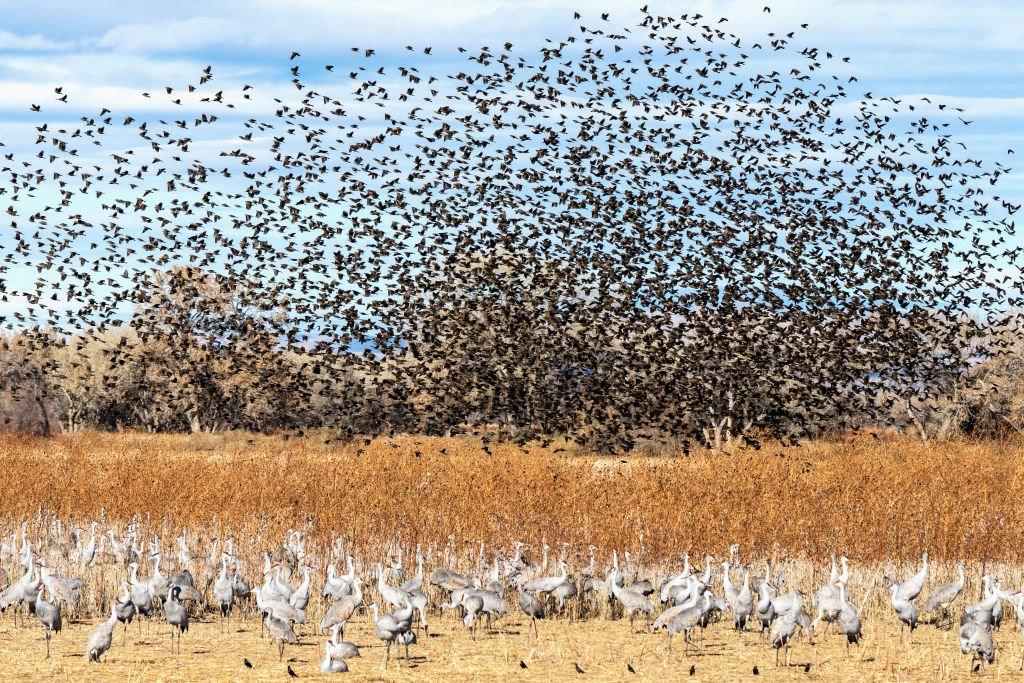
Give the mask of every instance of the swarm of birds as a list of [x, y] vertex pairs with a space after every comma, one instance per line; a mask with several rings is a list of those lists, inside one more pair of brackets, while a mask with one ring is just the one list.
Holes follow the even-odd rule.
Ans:
[[[467, 629], [474, 640], [505, 633], [499, 623], [519, 618], [528, 641], [550, 637], [537, 623], [553, 619], [578, 621], [621, 616], [630, 635], [641, 621], [644, 630], [666, 633], [666, 650], [672, 651], [673, 637], [682, 634], [685, 656], [704, 652], [704, 631], [721, 621], [738, 634], [740, 646], [750, 646], [743, 634], [754, 629], [761, 635], [754, 647], [774, 649], [776, 666], [790, 667], [793, 646], [802, 639], [812, 646], [817, 638], [840, 637], [848, 650], [863, 641], [861, 613], [879, 575], [875, 571], [858, 607], [850, 593], [851, 561], [833, 554], [827, 579], [815, 591], [803, 574], [800, 588], [786, 563], [743, 561], [739, 545], [730, 546], [722, 563], [709, 554], [699, 568], [684, 554], [681, 569], [662, 562], [646, 564], [613, 549], [602, 569], [594, 546], [581, 558], [564, 543], [557, 557], [544, 538], [537, 558], [522, 543], [489, 556], [483, 542], [460, 546], [452, 540], [442, 548], [388, 544], [376, 562], [371, 554], [355, 555], [342, 539], [308, 548], [305, 530], [289, 530], [278, 544], [256, 537], [200, 540], [200, 530], [184, 529], [170, 542], [140, 522], [122, 526], [98, 520], [86, 529], [41, 513], [2, 537], [0, 564], [13, 569], [14, 580], [0, 592], [0, 612], [13, 612], [14, 624], [43, 626], [48, 659], [53, 635], [60, 636], [63, 615], [88, 616], [89, 592], [113, 596], [108, 604], [94, 603], [103, 616], [84, 645], [87, 660], [99, 663], [116, 644], [119, 623], [126, 641], [132, 621], [162, 622], [170, 627], [170, 651], [179, 656], [191, 622], [220, 619], [222, 629], [230, 620], [259, 618], [262, 637], [276, 645], [279, 662], [314, 629], [314, 638], [328, 634], [318, 666], [325, 673], [347, 672], [350, 660], [361, 657], [360, 645], [344, 639], [345, 629], [368, 615], [370, 631], [383, 644], [383, 667], [390, 665], [393, 649], [402, 662], [411, 662], [410, 650], [430, 632], [429, 617], [440, 613], [441, 629]], [[904, 579], [884, 577], [892, 605], [891, 623], [901, 623], [901, 641], [922, 626], [951, 630], [950, 607], [964, 595], [964, 566], [957, 565], [958, 580], [935, 587], [922, 603], [931, 565], [925, 553], [918, 571]], [[963, 605], [958, 641], [973, 670], [996, 661], [995, 633], [1011, 613], [1024, 632], [1024, 591], [1007, 592], [997, 576], [984, 574], [980, 603]], [[104, 581], [120, 581], [121, 592], [106, 590]], [[402, 561], [411, 553], [415, 574]], [[323, 567], [314, 584], [310, 567]], [[245, 567], [253, 567], [255, 582], [247, 580]], [[247, 651], [243, 653], [244, 666], [254, 668]], [[147, 577], [139, 576], [140, 562], [148, 566]]]
[[[453, 70], [434, 69], [429, 46], [407, 67], [369, 48], [355, 48], [323, 67], [290, 53], [291, 95], [264, 99], [258, 86], [222, 87], [211, 64], [190, 83], [153, 88], [143, 94], [170, 115], [121, 111], [113, 103], [70, 124], [57, 122], [75, 101], [73, 89], [56, 86], [53, 101], [31, 106], [36, 139], [17, 141], [2, 158], [0, 192], [7, 219], [0, 261], [0, 299], [17, 305], [0, 319], [25, 347], [5, 360], [4, 383], [30, 392], [85, 377], [65, 419], [162, 429], [291, 428], [304, 422], [271, 409], [255, 418], [231, 378], [249, 374], [270, 405], [286, 406], [296, 397], [342, 406], [315, 419], [361, 432], [408, 429], [438, 433], [465, 425], [499, 423], [518, 433], [569, 432], [585, 443], [627, 447], [638, 430], [651, 429], [712, 443], [754, 429], [780, 429], [794, 435], [869, 416], [891, 418], [894, 401], [929, 398], [975, 359], [999, 352], [1023, 290], [1012, 265], [1024, 256], [1013, 220], [1021, 204], [996, 193], [1009, 167], [974, 160], [954, 132], [969, 122], [953, 103], [860, 93], [847, 59], [801, 42], [802, 28], [747, 40], [729, 31], [726, 17], [654, 15], [644, 6], [636, 23], [619, 25], [606, 13], [533, 50], [504, 45], [459, 49]], [[23, 364], [26, 354], [68, 347], [71, 360]], [[116, 408], [90, 398], [111, 385], [130, 387]], [[92, 342], [104, 345], [99, 359], [85, 351]]]

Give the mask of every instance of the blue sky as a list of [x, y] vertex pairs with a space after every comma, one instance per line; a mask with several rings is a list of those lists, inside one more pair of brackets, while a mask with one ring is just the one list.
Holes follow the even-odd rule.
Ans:
[[[658, 0], [444, 0], [291, 0], [148, 2], [41, 0], [29, 3], [0, 0], [0, 140], [29, 138], [30, 104], [52, 101], [52, 88], [64, 84], [72, 103], [59, 111], [70, 118], [112, 103], [136, 110], [158, 109], [167, 102], [143, 98], [141, 92], [193, 81], [204, 65], [213, 64], [219, 84], [226, 90], [243, 82], [256, 84], [264, 96], [288, 87], [290, 50], [298, 50], [307, 64], [333, 63], [341, 70], [353, 59], [349, 46], [371, 47], [407, 65], [429, 60], [435, 69], [453, 58], [456, 46], [498, 45], [508, 39], [524, 51], [572, 31], [574, 9], [595, 26], [600, 12], [611, 12], [615, 21], [635, 23], [645, 1], [652, 13], [696, 12], [730, 17], [729, 30], [754, 40], [768, 31], [790, 30], [805, 22], [810, 25], [804, 36], [806, 43], [852, 57], [846, 68], [859, 77], [863, 89], [879, 96], [937, 95], [965, 108], [974, 125], [963, 133], [973, 153], [983, 158], [1004, 158], [1008, 147], [1024, 147], [1024, 4], [1018, 0], [714, 0], [662, 2]], [[1007, 195], [1024, 195], [1024, 175], [1017, 171], [1004, 188]], [[434, 46], [432, 56], [404, 51], [405, 44]]]
[[[456, 47], [499, 46], [508, 40], [525, 53], [574, 31], [573, 10], [582, 12], [584, 25], [598, 26], [600, 12], [611, 12], [613, 24], [637, 24], [640, 5], [647, 3], [651, 14], [701, 13], [708, 17], [729, 16], [728, 29], [746, 40], [760, 40], [768, 31], [787, 32], [808, 23], [800, 42], [852, 58], [838, 67], [859, 78], [858, 88], [876, 97], [927, 98], [964, 108], [973, 125], [957, 133], [977, 159], [1007, 163], [1016, 168], [1001, 184], [1000, 194], [1019, 202], [1024, 195], [1024, 172], [1016, 169], [1024, 155], [1024, 3], [1019, 0], [937, 1], [771, 0], [633, 1], [452, 0], [441, 2], [406, 0], [339, 0], [138, 2], [42, 0], [30, 3], [0, 1], [0, 139], [15, 151], [32, 149], [40, 116], [29, 112], [30, 104], [43, 104], [43, 119], [55, 124], [97, 114], [101, 106], [152, 118], [204, 110], [200, 102], [174, 107], [162, 93], [162, 86], [192, 84], [206, 65], [213, 65], [217, 87], [237, 93], [243, 83], [255, 84], [257, 96], [236, 110], [239, 116], [266, 114], [275, 94], [292, 92], [289, 53], [300, 51], [304, 77], [330, 62], [339, 73], [358, 60], [349, 47], [374, 48], [384, 61], [439, 71], [448, 63], [464, 65]], [[56, 102], [52, 90], [59, 85], [70, 95], [67, 105]], [[405, 45], [433, 46], [433, 55], [406, 51]], [[9, 238], [0, 230], [0, 254]]]
[[[0, 139], [12, 144], [35, 118], [27, 111], [31, 103], [52, 101], [52, 88], [62, 84], [71, 94], [71, 105], [60, 109], [61, 116], [93, 112], [110, 103], [137, 110], [158, 109], [167, 102], [143, 98], [141, 92], [193, 81], [204, 65], [213, 64], [219, 85], [227, 89], [242, 82], [257, 84], [264, 95], [289, 87], [288, 54], [297, 49], [307, 64], [333, 63], [341, 70], [353, 59], [349, 46], [370, 47], [407, 65], [428, 60], [435, 69], [453, 58], [456, 46], [496, 45], [508, 39], [524, 51], [572, 31], [574, 9], [595, 26], [600, 12], [611, 12], [615, 21], [634, 23], [644, 2], [654, 14], [698, 13], [729, 16], [728, 29], [752, 40], [771, 30], [789, 30], [808, 22], [805, 42], [852, 58], [846, 68], [859, 77], [863, 89], [879, 96], [937, 95], [965, 108], [974, 125], [963, 133], [973, 153], [983, 158], [1004, 158], [1007, 147], [1024, 147], [1024, 4], [1018, 0], [871, 0], [705, 0], [694, 2], [559, 0], [292, 0], [148, 2], [41, 0], [30, 3], [1, 1], [0, 9]], [[1018, 171], [1003, 188], [1007, 195], [1024, 195], [1024, 176]], [[405, 44], [434, 46], [432, 56], [404, 51]]]

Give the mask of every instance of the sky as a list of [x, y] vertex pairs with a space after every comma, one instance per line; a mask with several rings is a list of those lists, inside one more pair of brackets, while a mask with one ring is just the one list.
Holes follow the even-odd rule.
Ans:
[[[574, 32], [577, 23], [600, 25], [600, 13], [608, 12], [618, 25], [638, 23], [642, 3], [654, 14], [700, 13], [708, 17], [728, 16], [727, 29], [748, 40], [759, 40], [769, 31], [786, 32], [808, 23], [801, 42], [851, 58], [839, 67], [858, 77], [860, 89], [877, 97], [926, 98], [964, 108], [970, 127], [957, 133], [977, 159], [1003, 162], [1016, 169], [1001, 183], [1001, 194], [1019, 201], [1024, 195], [1024, 175], [1015, 161], [1024, 155], [1024, 3], [1019, 0], [767, 0], [630, 0], [557, 0], [287, 0], [147, 2], [40, 0], [31, 3], [0, 1], [0, 137], [10, 149], [30, 149], [35, 142], [34, 127], [40, 118], [28, 108], [41, 102], [49, 122], [95, 114], [104, 106], [157, 116], [182, 112], [165, 98], [142, 95], [194, 82], [205, 65], [213, 65], [217, 86], [233, 90], [252, 83], [264, 99], [248, 104], [255, 110], [276, 94], [290, 91], [290, 52], [299, 51], [304, 66], [334, 64], [339, 72], [358, 60], [349, 47], [374, 48], [384, 60], [441, 71], [445, 64], [465, 64], [456, 50], [512, 42], [517, 50], [530, 51]], [[54, 102], [55, 86], [70, 94], [67, 105]], [[0, 254], [10, 237], [0, 230]], [[433, 53], [426, 56], [420, 48], [430, 45]]]
[[[254, 83], [263, 94], [289, 88], [289, 53], [299, 51], [305, 63], [333, 63], [340, 69], [355, 59], [348, 47], [371, 47], [408, 65], [429, 61], [434, 69], [455, 58], [455, 48], [512, 42], [525, 51], [573, 32], [575, 10], [596, 25], [602, 12], [610, 12], [614, 23], [639, 21], [641, 4], [646, 3], [650, 12], [675, 15], [686, 12], [729, 17], [728, 29], [753, 40], [769, 31], [787, 31], [807, 22], [806, 43], [852, 57], [847, 67], [875, 97], [929, 95], [962, 105], [973, 125], [962, 133], [975, 157], [1005, 160], [1007, 148], [1024, 147], [1024, 4], [1018, 0], [690, 0], [573, 0], [235, 0], [126, 3], [112, 0], [38, 0], [32, 3], [0, 1], [0, 140], [31, 139], [29, 105], [53, 99], [53, 88], [61, 84], [72, 95], [66, 115], [94, 112], [113, 103], [140, 111], [168, 107], [167, 99], [145, 98], [141, 93], [194, 81], [197, 73], [208, 64], [215, 67], [219, 85]], [[1024, 175], [1016, 171], [1004, 190], [1007, 195], [1024, 195]], [[406, 44], [434, 47], [431, 55], [404, 50]]]

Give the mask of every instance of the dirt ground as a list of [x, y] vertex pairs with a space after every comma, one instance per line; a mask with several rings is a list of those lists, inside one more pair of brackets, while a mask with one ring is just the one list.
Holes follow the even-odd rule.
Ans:
[[[350, 673], [333, 675], [353, 680], [622, 680], [788, 680], [931, 680], [1013, 678], [1019, 677], [1021, 638], [1011, 621], [996, 636], [999, 657], [994, 665], [972, 674], [970, 659], [959, 652], [956, 632], [923, 625], [903, 644], [893, 615], [880, 615], [865, 625], [864, 645], [848, 659], [842, 637], [820, 630], [813, 647], [801, 636], [794, 644], [791, 667], [775, 667], [773, 650], [754, 633], [736, 634], [725, 621], [709, 627], [700, 649], [687, 655], [678, 636], [670, 651], [665, 633], [631, 632], [628, 620], [596, 619], [578, 623], [562, 619], [539, 621], [539, 637], [534, 637], [518, 614], [506, 616], [492, 633], [479, 632], [475, 640], [449, 612], [442, 618], [435, 615], [429, 634], [411, 648], [411, 662], [393, 660], [383, 669], [384, 648], [371, 631], [368, 615], [358, 614], [345, 636], [360, 646], [363, 656], [349, 661]], [[328, 678], [318, 671], [324, 637], [312, 635], [310, 625], [300, 636], [300, 644], [286, 647], [283, 661], [278, 661], [276, 647], [260, 636], [260, 623], [254, 618], [234, 621], [224, 631], [218, 617], [209, 614], [194, 622], [183, 638], [180, 656], [171, 652], [169, 630], [161, 621], [130, 625], [126, 643], [119, 624], [113, 646], [100, 664], [89, 663], [82, 652], [95, 620], [68, 624], [52, 641], [52, 657], [46, 661], [44, 631], [38, 621], [30, 620], [28, 627], [15, 626], [10, 614], [0, 617], [0, 657], [5, 681], [50, 680], [240, 680], [284, 680], [289, 666], [300, 678]]]

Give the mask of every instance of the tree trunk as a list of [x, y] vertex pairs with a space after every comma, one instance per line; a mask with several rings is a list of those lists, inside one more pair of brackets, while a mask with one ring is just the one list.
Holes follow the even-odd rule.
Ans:
[[927, 429], [918, 417], [913, 408], [909, 400], [907, 402], [907, 413], [915, 425], [922, 441], [928, 441], [929, 439]]

